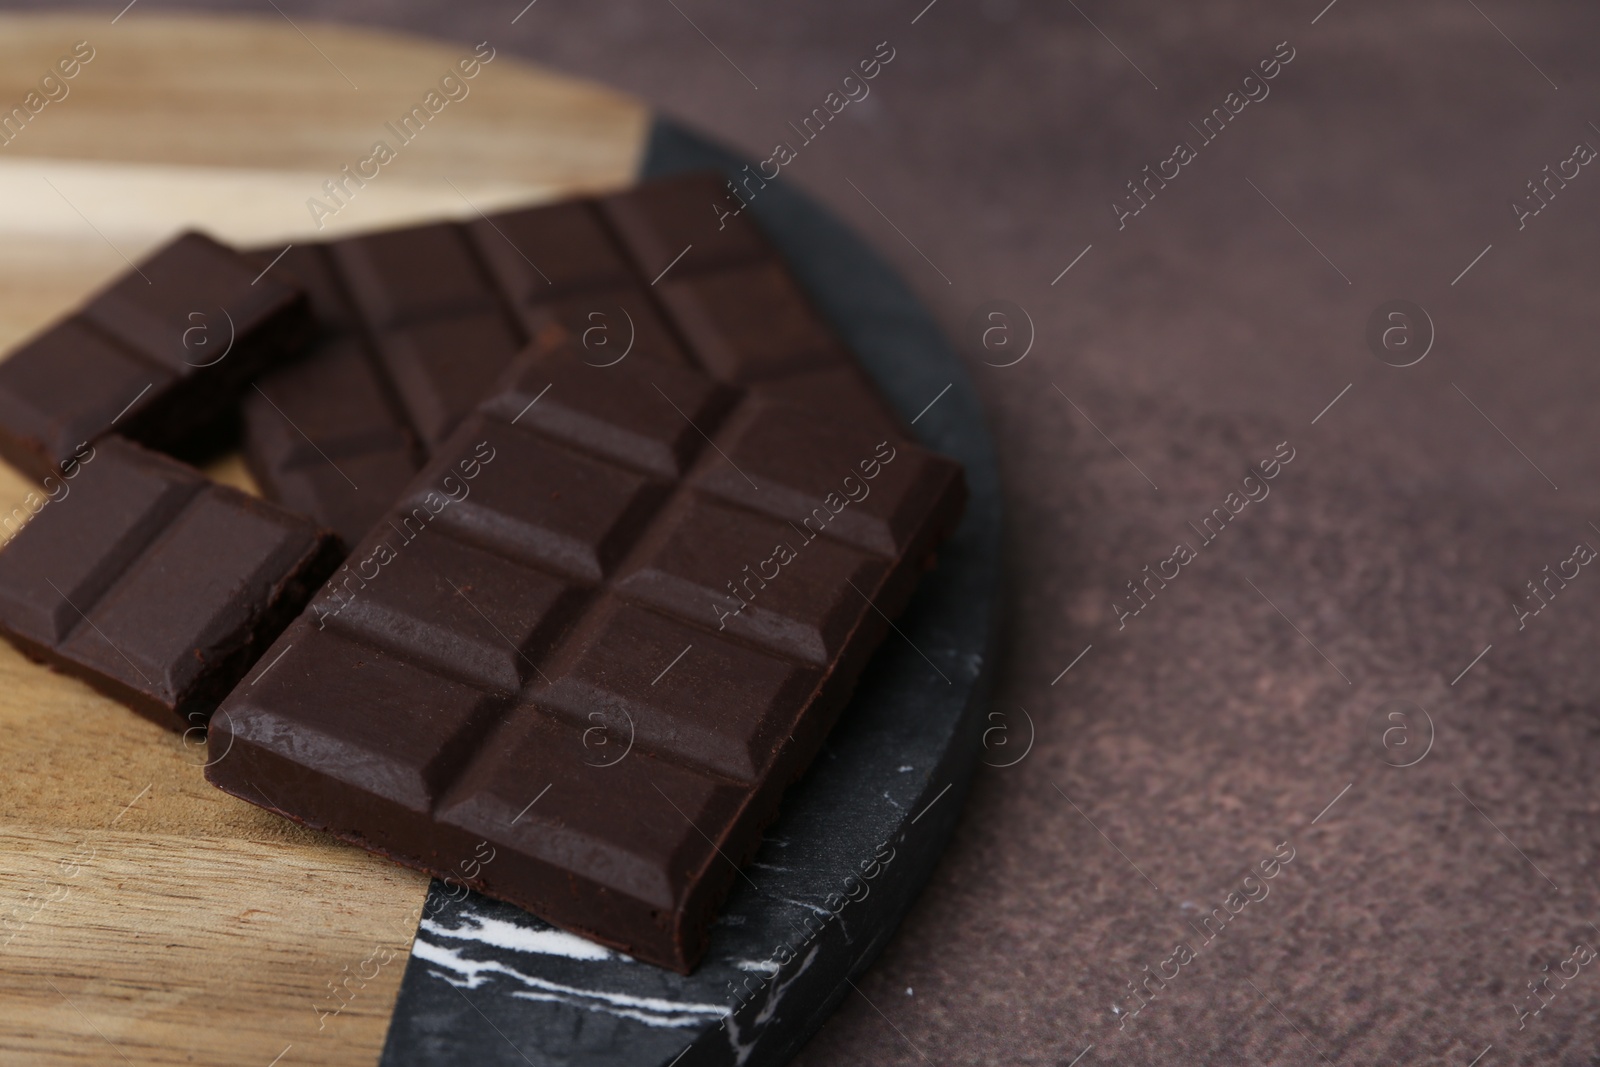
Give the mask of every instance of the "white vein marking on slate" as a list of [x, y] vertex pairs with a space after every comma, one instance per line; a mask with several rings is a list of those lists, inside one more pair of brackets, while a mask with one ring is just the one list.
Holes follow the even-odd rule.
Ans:
[[463, 920], [470, 925], [448, 928], [428, 918], [421, 922], [420, 929], [438, 937], [476, 942], [507, 950], [557, 956], [581, 960], [617, 960], [632, 962], [631, 958], [576, 935], [553, 928], [537, 928], [479, 915], [465, 915]]
[[477, 960], [464, 957], [460, 952], [434, 944], [419, 935], [413, 946], [412, 956], [462, 976], [457, 978], [440, 970], [431, 969], [429, 973], [459, 988], [475, 989], [489, 982], [496, 975], [504, 975], [527, 988], [510, 990], [512, 996], [526, 999], [558, 1002], [588, 1010], [636, 1020], [647, 1025], [666, 1028], [686, 1027], [721, 1018], [731, 1011], [726, 1005], [678, 1001], [575, 987], [525, 974], [496, 960]]
[[771, 977], [775, 976], [781, 969], [781, 963], [775, 959], [770, 959], [765, 961], [747, 960], [739, 960], [733, 961], [733, 966], [742, 971], [750, 973], [756, 973]]

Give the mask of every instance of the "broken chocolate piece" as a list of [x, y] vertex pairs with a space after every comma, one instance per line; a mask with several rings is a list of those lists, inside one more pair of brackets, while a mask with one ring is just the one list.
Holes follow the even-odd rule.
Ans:
[[0, 552], [0, 632], [27, 655], [74, 676], [171, 728], [200, 724], [303, 606], [338, 562], [334, 536], [283, 508], [209, 481], [195, 469], [111, 435], [74, 457], [52, 496]]
[[293, 354], [312, 334], [314, 326], [304, 293], [280, 278], [258, 278], [258, 269], [242, 256], [198, 233], [185, 234], [151, 255], [75, 312], [19, 347], [0, 364], [0, 456], [39, 481], [54, 473], [79, 447], [113, 431], [162, 451], [187, 450], [233, 412], [236, 398], [249, 381], [274, 361]]

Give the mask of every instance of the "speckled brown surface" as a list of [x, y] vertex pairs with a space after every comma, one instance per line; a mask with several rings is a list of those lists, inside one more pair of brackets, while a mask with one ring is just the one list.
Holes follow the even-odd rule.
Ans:
[[[1596, 848], [1600, 579], [1586, 569], [1520, 632], [1512, 598], [1585, 539], [1600, 548], [1595, 491], [1600, 173], [1587, 166], [1519, 231], [1508, 201], [1582, 139], [1600, 148], [1594, 6], [1553, 0], [1158, 2], [960, 0], [719, 6], [700, 0], [582, 5], [544, 0], [510, 26], [520, 4], [282, 3], [288, 12], [393, 26], [495, 45], [626, 89], [760, 156], [883, 40], [896, 52], [868, 96], [785, 170], [893, 257], [954, 334], [987, 299], [1025, 307], [1038, 333], [1027, 359], [1003, 370], [970, 361], [998, 441], [1009, 506], [1009, 628], [997, 702], [1020, 745], [1025, 707], [1038, 733], [1026, 759], [982, 773], [954, 847], [900, 936], [800, 1059], [810, 1064], [1071, 1064], [1175, 1064], [1587, 1064], [1600, 1062], [1600, 969], [1586, 967], [1519, 1031], [1516, 1005], [1581, 942], [1600, 947]], [[1282, 40], [1296, 58], [1119, 233], [1108, 204], [1146, 163], [1155, 165]], [[1439, 334], [1426, 360], [1404, 370], [1379, 363], [1362, 340], [1369, 312], [1392, 297], [1420, 302]], [[1413, 701], [1432, 716], [1434, 745], [1414, 767], [1389, 767], [1372, 718], [1391, 701]], [[1210, 546], [1188, 531], [1284, 440], [1296, 457]], [[1295, 857], [1208, 945], [1191, 928], [1283, 841]], [[1198, 556], [1119, 632], [1112, 599], [1183, 540]], [[1126, 984], [1161, 966], [1181, 939], [1197, 955], [1123, 1028], [1112, 1009], [1137, 1007]], [[1427, 732], [1413, 714], [1409, 750], [1391, 733], [1390, 763], [1413, 760]]]

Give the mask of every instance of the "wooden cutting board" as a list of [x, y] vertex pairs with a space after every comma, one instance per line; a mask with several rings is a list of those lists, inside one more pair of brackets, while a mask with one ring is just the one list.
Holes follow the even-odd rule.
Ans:
[[[118, 19], [0, 16], [0, 119], [33, 92], [37, 112], [0, 151], [0, 350], [8, 350], [181, 228], [195, 226], [239, 244], [289, 242], [627, 185], [637, 170], [649, 117], [638, 101], [521, 63], [499, 48], [473, 79], [439, 85], [458, 61], [492, 49], [288, 20], [156, 17], [133, 8]], [[377, 1061], [428, 881], [425, 877], [311, 834], [206, 785], [203, 740], [161, 730], [77, 682], [29, 662], [0, 642], [0, 1061], [46, 1064], [345, 1064]], [[369, 157], [375, 140], [399, 144], [388, 128], [432, 90], [445, 102], [413, 140], [318, 228], [308, 203], [344, 167]], [[0, 537], [9, 536], [5, 517], [34, 487], [0, 464]], [[74, 48], [91, 58], [70, 78], [40, 83]], [[234, 457], [212, 469], [218, 479], [251, 488]]]

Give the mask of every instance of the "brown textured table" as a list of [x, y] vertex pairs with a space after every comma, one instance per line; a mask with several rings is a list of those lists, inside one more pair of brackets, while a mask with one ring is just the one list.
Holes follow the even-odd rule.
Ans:
[[[1573, 555], [1581, 540], [1600, 547], [1595, 488], [1600, 171], [1568, 161], [1580, 140], [1600, 148], [1595, 46], [1600, 10], [1575, 2], [1304, 0], [1196, 5], [1135, 0], [1048, 5], [999, 0], [732, 7], [699, 1], [593, 4], [504, 4], [352, 3], [281, 3], [289, 16], [375, 23], [496, 46], [625, 89], [761, 158], [885, 40], [895, 55], [878, 79], [784, 169], [883, 247], [955, 334], [991, 299], [1021, 305], [1038, 336], [1026, 359], [1004, 368], [1020, 349], [975, 350], [970, 366], [993, 420], [1008, 495], [1009, 618], [991, 763], [1014, 760], [1032, 720], [1037, 738], [1023, 760], [983, 772], [949, 857], [888, 952], [801, 1058], [806, 1064], [1313, 1064], [1585, 1064], [1600, 1046], [1600, 977], [1590, 965], [1531, 994], [1527, 983], [1575, 968], [1574, 945], [1600, 946], [1596, 860], [1600, 583]], [[1392, 298], [1422, 306], [1438, 334], [1424, 359], [1404, 369], [1378, 361], [1365, 339], [1369, 315]], [[1183, 139], [1195, 154], [1120, 231], [1111, 204]], [[1239, 507], [1248, 468], [1283, 442], [1295, 451], [1262, 500]], [[1196, 552], [1134, 617], [1125, 583], [1165, 567], [1181, 541]], [[1285, 40], [1295, 55], [1248, 105], [1227, 96]], [[1573, 574], [1536, 616], [1526, 586], [1548, 567]], [[1285, 841], [1294, 857], [1266, 883], [1243, 878]], [[1213, 142], [1196, 130], [1213, 108], [1238, 109]], [[1173, 970], [1140, 1011], [1128, 983]], [[1193, 530], [1216, 507], [1231, 518], [1210, 544]], [[1525, 185], [1559, 171], [1539, 213]]]

